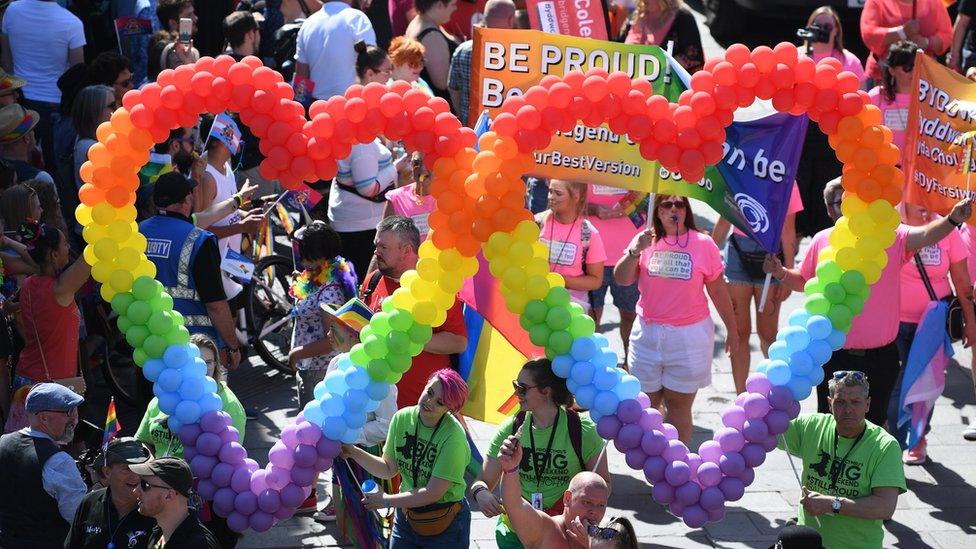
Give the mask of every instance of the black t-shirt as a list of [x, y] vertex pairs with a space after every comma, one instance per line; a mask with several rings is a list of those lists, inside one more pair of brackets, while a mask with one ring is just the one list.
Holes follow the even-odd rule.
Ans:
[[[160, 548], [183, 549], [220, 549], [220, 546], [213, 534], [199, 521], [194, 512], [190, 510], [186, 518]], [[149, 538], [148, 546], [153, 549], [157, 549], [157, 544], [162, 536], [162, 529], [157, 525], [153, 530]]]
[[958, 13], [968, 16], [971, 20], [965, 34], [964, 45], [971, 49], [975, 49], [976, 43], [976, 0], [960, 0], [958, 7]]
[[[221, 258], [216, 238], [204, 238], [191, 267], [193, 279], [196, 290], [202, 303], [210, 303], [227, 299], [222, 283], [221, 268]], [[160, 214], [190, 222], [190, 219], [175, 212], [161, 212]]]
[[117, 549], [148, 549], [149, 536], [156, 524], [155, 519], [142, 515], [135, 508], [120, 518], [114, 504], [112, 503], [110, 489], [104, 488], [89, 493], [83, 498], [76, 513], [64, 546], [67, 549], [105, 549], [111, 541]]

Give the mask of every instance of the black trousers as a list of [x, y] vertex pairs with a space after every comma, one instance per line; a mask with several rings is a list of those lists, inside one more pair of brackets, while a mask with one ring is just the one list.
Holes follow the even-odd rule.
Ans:
[[375, 249], [374, 239], [377, 231], [373, 230], [352, 232], [338, 232], [342, 245], [342, 256], [349, 261], [353, 263], [359, 281], [362, 281], [365, 277]]
[[886, 421], [889, 400], [900, 370], [899, 354], [895, 343], [892, 342], [884, 346], [866, 350], [846, 349], [835, 351], [828, 362], [823, 365], [825, 377], [823, 382], [817, 386], [818, 412], [829, 413], [830, 411], [827, 399], [829, 395], [828, 384], [833, 377], [834, 372], [846, 370], [857, 370], [866, 374], [870, 387], [869, 394], [871, 401], [866, 418], [874, 424], [884, 427]]

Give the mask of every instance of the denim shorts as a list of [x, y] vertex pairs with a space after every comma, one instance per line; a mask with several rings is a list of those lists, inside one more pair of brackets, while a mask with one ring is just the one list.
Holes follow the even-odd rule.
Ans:
[[461, 500], [462, 507], [452, 523], [445, 531], [436, 536], [425, 536], [417, 534], [410, 525], [403, 510], [396, 509], [392, 533], [390, 539], [389, 549], [468, 549], [470, 542], [471, 512], [466, 499]]
[[[757, 287], [762, 287], [765, 281], [765, 277], [758, 279], [751, 278], [747, 272], [738, 253], [731, 243], [734, 237], [742, 252], [766, 252], [760, 245], [750, 238], [731, 234], [724, 250], [725, 262], [725, 278], [730, 283], [751, 285]], [[771, 285], [775, 285], [779, 284], [776, 278], [771, 278]]]
[[614, 279], [613, 274], [614, 266], [605, 266], [603, 280], [601, 287], [595, 290], [589, 292], [589, 299], [591, 307], [595, 309], [602, 309], [605, 304], [605, 299], [608, 288], [612, 296], [614, 305], [621, 311], [632, 312], [636, 311], [636, 306], [639, 296], [638, 286], [636, 282], [630, 285], [625, 286], [617, 284]]

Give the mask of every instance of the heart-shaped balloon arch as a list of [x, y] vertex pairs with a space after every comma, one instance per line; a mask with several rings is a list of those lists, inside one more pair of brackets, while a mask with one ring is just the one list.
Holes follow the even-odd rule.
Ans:
[[[448, 104], [402, 83], [354, 85], [343, 96], [312, 104], [309, 121], [281, 76], [251, 56], [238, 63], [225, 56], [161, 72], [157, 82], [127, 93], [111, 120], [101, 125], [83, 167], [77, 220], [84, 226], [85, 258], [135, 352], [134, 357], [149, 380], [199, 482], [199, 492], [235, 531], [264, 530], [290, 515], [308, 495], [320, 471], [330, 468], [342, 444], [356, 441], [367, 417], [404, 373], [445, 316], [465, 278], [476, 274], [476, 254], [483, 249], [493, 275], [502, 280], [506, 304], [553, 362], [553, 367], [597, 423], [599, 430], [653, 486], [653, 497], [694, 528], [723, 518], [726, 502], [741, 498], [755, 472], [823, 373], [821, 366], [838, 347], [887, 261], [886, 248], [893, 243], [903, 174], [895, 166], [900, 154], [856, 78], [831, 57], [816, 64], [785, 42], [774, 49], [731, 46], [723, 59], [710, 59], [675, 105], [654, 93], [650, 82], [596, 69], [546, 77], [522, 96], [508, 98], [489, 132], [477, 138], [449, 112]], [[819, 258], [816, 276], [807, 283], [804, 310], [795, 311], [742, 393], [722, 415], [724, 427], [692, 454], [641, 391], [638, 380], [617, 367], [617, 356], [580, 306], [571, 304], [561, 275], [549, 272], [548, 253], [524, 204], [522, 175], [534, 167], [532, 152], [547, 146], [555, 130], [570, 131], [579, 120], [591, 128], [604, 123], [639, 144], [641, 155], [694, 182], [703, 176], [705, 165], [721, 161], [726, 130], [737, 107], [750, 105], [756, 98], [771, 99], [775, 109], [817, 120], [843, 164], [843, 214]], [[381, 134], [423, 154], [435, 177], [431, 187], [438, 209], [430, 215], [431, 236], [421, 247], [416, 270], [404, 274], [399, 288], [372, 319], [346, 361], [315, 388], [315, 397], [269, 451], [269, 466], [262, 468], [247, 456], [198, 354], [145, 254], [146, 240], [134, 222], [138, 170], [148, 159], [148, 150], [178, 127], [191, 127], [202, 112], [216, 113], [234, 110], [260, 140], [262, 175], [295, 190], [303, 181], [332, 178], [354, 144], [368, 143]]]

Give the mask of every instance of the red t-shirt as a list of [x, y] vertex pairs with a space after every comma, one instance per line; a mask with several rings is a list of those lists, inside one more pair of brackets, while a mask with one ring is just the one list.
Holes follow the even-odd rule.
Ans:
[[[17, 368], [18, 374], [37, 382], [72, 377], [78, 375], [77, 357], [79, 345], [79, 335], [80, 317], [77, 304], [73, 301], [66, 307], [60, 305], [56, 300], [53, 288], [56, 279], [49, 276], [31, 275], [22, 282], [20, 297], [22, 322], [24, 333], [25, 347], [21, 352]], [[48, 370], [45, 374], [45, 363]]]
[[[438, 370], [451, 367], [449, 355], [434, 354], [424, 351], [413, 358], [411, 367], [401, 378], [397, 385], [397, 404], [399, 409], [417, 404], [420, 396], [431, 374]], [[366, 305], [374, 312], [380, 312], [382, 301], [400, 287], [399, 281], [386, 276], [382, 276], [374, 290], [365, 301]], [[445, 322], [440, 326], [433, 329], [433, 333], [447, 332], [466, 337], [466, 329], [461, 306], [459, 301], [455, 299], [454, 305], [448, 310]], [[381, 276], [374, 270], [365, 276], [359, 294], [364, 296], [367, 291], [369, 281], [375, 276]]]

